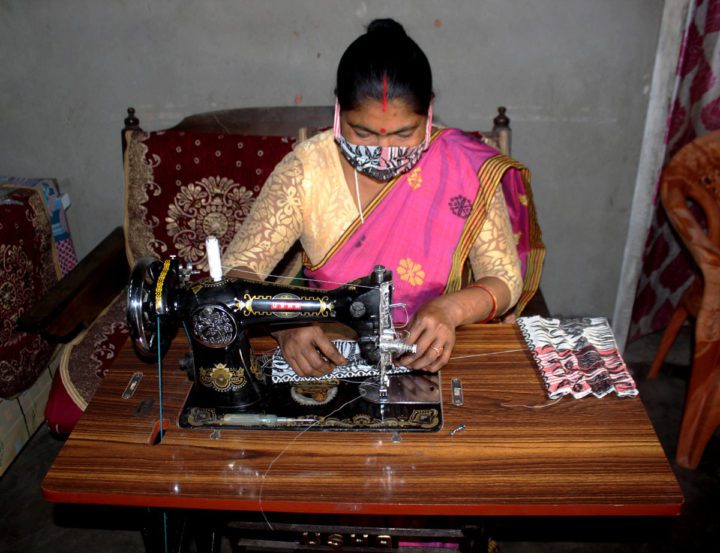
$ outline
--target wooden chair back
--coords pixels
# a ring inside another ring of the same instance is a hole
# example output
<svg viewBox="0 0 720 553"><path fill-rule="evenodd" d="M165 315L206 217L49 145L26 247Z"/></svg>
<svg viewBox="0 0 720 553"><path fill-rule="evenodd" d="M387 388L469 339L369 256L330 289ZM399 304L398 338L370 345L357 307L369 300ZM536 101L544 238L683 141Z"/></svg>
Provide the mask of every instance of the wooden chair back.
<svg viewBox="0 0 720 553"><path fill-rule="evenodd" d="M661 177L660 194L662 203L673 226L690 252L702 274L694 285L699 287L700 300L695 324L694 337L695 343L693 365L678 443L677 462L684 467L695 468L711 435L720 424L720 130L696 139L681 149L666 166Z"/></svg>

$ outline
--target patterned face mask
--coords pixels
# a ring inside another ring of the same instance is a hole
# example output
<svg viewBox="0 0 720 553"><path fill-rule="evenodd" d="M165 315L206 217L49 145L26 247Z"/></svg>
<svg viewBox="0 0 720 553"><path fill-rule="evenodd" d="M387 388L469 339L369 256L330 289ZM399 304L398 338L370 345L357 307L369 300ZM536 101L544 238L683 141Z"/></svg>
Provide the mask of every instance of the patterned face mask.
<svg viewBox="0 0 720 553"><path fill-rule="evenodd" d="M342 136L340 128L340 107L336 99L334 123L334 137L347 161L359 172L379 181L387 181L408 171L416 164L429 144L432 122L432 105L430 106L427 119L425 138L424 142L416 146L404 147L400 146L394 147L356 145L349 142Z"/></svg>

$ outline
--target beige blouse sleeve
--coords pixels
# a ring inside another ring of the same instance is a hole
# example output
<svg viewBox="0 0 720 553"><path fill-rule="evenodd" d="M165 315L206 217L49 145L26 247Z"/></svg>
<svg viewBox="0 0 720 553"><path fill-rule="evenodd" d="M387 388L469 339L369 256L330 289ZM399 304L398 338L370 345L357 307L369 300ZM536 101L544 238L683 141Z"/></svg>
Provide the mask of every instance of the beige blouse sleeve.
<svg viewBox="0 0 720 553"><path fill-rule="evenodd" d="M515 305L519 298L522 288L521 264L517 253L512 230L501 186L499 185L489 207L487 216L479 235L469 254L474 280L490 276L495 277L506 283L511 295L511 306Z"/></svg>
<svg viewBox="0 0 720 553"><path fill-rule="evenodd" d="M278 164L265 183L250 212L228 247L223 257L223 267L226 272L235 267L247 267L262 276L268 275L274 268L299 237L302 231L303 196L302 189L303 172L302 165L292 151Z"/></svg>

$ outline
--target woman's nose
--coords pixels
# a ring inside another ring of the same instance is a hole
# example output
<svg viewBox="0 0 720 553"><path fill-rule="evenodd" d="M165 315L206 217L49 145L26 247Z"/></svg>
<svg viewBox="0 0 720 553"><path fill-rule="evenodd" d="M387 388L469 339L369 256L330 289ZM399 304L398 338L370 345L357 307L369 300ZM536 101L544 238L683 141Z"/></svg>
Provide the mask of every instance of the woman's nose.
<svg viewBox="0 0 720 553"><path fill-rule="evenodd" d="M376 145L383 147L387 147L394 146L393 141L393 137L387 136L379 136L378 139L378 144Z"/></svg>

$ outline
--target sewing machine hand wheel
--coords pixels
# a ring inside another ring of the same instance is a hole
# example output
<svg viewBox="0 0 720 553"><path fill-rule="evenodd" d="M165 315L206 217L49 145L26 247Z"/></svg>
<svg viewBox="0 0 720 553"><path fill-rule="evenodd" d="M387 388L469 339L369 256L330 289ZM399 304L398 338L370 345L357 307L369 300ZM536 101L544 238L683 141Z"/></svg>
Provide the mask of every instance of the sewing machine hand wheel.
<svg viewBox="0 0 720 553"><path fill-rule="evenodd" d="M132 271L127 293L127 319L131 337L138 353L146 357L156 357L158 353L158 312L167 313L167 304L164 310L156 304L156 291L160 277L163 272L163 263L156 258L149 256L141 259L137 262ZM175 333L177 325L174 317L162 317L160 326L161 332L160 342L161 356L165 353ZM168 291L175 280L169 271L165 271L161 285L161 301L167 303Z"/></svg>

